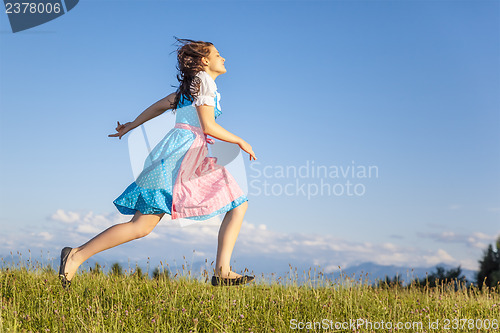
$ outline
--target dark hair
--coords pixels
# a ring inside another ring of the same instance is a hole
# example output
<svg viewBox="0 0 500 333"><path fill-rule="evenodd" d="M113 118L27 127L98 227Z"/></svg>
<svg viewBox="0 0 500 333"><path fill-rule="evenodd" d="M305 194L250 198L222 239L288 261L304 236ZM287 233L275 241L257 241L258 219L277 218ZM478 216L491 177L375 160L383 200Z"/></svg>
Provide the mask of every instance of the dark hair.
<svg viewBox="0 0 500 333"><path fill-rule="evenodd" d="M186 39L180 39L174 36L177 42L181 43L177 50L177 64L176 68L179 72L176 76L180 84L176 92L176 96L174 101L174 105L172 110L174 113L178 106L182 96L183 96L192 103L194 99L191 93L191 85L195 93L199 92L201 82L196 75L198 72L203 70L203 65L201 61L202 57L208 57L210 53L210 46L214 46L211 42L197 41Z"/></svg>

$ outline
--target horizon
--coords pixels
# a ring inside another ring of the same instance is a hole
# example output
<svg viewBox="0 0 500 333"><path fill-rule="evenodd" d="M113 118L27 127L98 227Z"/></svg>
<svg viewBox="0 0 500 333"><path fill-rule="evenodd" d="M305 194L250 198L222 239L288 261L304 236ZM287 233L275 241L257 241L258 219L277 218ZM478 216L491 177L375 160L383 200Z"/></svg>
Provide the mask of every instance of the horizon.
<svg viewBox="0 0 500 333"><path fill-rule="evenodd" d="M373 262L368 261L344 267L326 272L319 266L306 267L304 262L295 267L288 263L288 271L276 271L262 270L258 273L253 271L247 273L254 273L260 283L271 283L285 280L295 282L300 285L311 282L310 275L311 270L317 274L312 277L321 276L322 282L327 281L337 284L352 280L361 280L363 284L376 284L385 277L392 278L396 277L403 282L403 286L409 285L412 281L424 279L428 275L437 272L437 268L442 267L446 271L459 268L445 263L439 263L429 267L409 267L393 265L379 265ZM171 263L165 262L158 257L148 258L141 261L121 260L104 256L99 253L86 260L79 268L79 275L82 271L89 274L97 263L103 273L107 275L111 274L112 267L115 263L119 264L124 275L132 275L138 267L142 270L142 274L152 279L155 269L168 270L170 278L187 275L199 280L203 278L204 273L212 274L214 267L205 260L200 259L189 262L185 257L179 265L174 258ZM42 256L33 258L30 251L30 258L23 259L23 254L16 250L16 254L12 253L8 256L0 255L0 269L25 267L43 269L50 267L57 273L60 258L56 256L46 260L44 265ZM475 273L479 272L461 268L461 275L466 278L468 284L477 284ZM363 270L359 267L368 266L376 266L377 270L383 269L384 273ZM258 267L258 261L253 264ZM392 273L395 268L397 273ZM294 270L293 279L291 277ZM192 271L193 267L197 270Z"/></svg>

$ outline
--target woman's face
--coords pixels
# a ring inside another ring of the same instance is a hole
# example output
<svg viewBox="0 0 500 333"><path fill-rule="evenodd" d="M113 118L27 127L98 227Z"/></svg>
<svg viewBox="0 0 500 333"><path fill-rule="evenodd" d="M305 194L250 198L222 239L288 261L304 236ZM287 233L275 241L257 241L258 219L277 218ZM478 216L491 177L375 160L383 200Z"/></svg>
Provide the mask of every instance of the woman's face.
<svg viewBox="0 0 500 333"><path fill-rule="evenodd" d="M226 73L227 71L224 64L225 60L219 53L219 51L214 47L216 46L211 45L210 48L210 53L208 57L206 57L206 59L208 63L208 65L205 64L207 69L210 71L220 75L221 74Z"/></svg>

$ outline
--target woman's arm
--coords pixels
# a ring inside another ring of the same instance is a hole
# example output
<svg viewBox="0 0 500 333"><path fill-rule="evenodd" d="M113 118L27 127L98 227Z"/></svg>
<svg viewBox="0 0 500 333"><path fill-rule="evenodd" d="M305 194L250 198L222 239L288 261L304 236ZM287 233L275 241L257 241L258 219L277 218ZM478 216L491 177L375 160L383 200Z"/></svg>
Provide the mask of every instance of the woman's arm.
<svg viewBox="0 0 500 333"><path fill-rule="evenodd" d="M160 115L169 109L173 109L176 95L175 92L162 99L158 101L149 107L140 114L134 121L123 124L118 123L116 129L117 133L108 135L108 137L115 137L119 136L119 140L125 134L131 130L152 119Z"/></svg>
<svg viewBox="0 0 500 333"><path fill-rule="evenodd" d="M132 129L139 126L144 123L160 115L169 109L173 109L173 104L177 93L172 93L164 98L158 101L149 107L138 116L132 123L133 126Z"/></svg>
<svg viewBox="0 0 500 333"><path fill-rule="evenodd" d="M216 123L214 117L214 106L204 105L196 106L196 107L200 121L200 124L202 128L204 133L220 140L232 143L239 144L244 140L226 130L221 126Z"/></svg>
<svg viewBox="0 0 500 333"><path fill-rule="evenodd" d="M251 146L247 142L241 138L224 129L224 128L215 122L214 115L214 106L204 105L196 106L196 107L200 121L200 124L202 128L204 133L220 140L232 143L238 144L240 148L247 152L250 156L250 160L257 160Z"/></svg>

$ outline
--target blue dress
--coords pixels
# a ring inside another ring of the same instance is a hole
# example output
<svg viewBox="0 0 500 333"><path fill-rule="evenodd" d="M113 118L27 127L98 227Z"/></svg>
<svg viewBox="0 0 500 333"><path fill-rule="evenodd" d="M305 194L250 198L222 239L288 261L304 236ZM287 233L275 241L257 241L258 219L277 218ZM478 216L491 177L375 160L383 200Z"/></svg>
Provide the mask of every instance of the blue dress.
<svg viewBox="0 0 500 333"><path fill-rule="evenodd" d="M138 211L144 214L158 214L165 213L171 215L172 219L183 218L194 220L204 220L229 211L248 200L236 181L224 166L217 165L217 157L208 157L207 143L214 143L202 131L195 105L207 104L214 106L214 119L221 115L220 96L216 89L215 81L203 70L197 74L201 79L200 94L191 102L182 96L176 111L175 125L154 148L145 160L144 168L135 181L129 185L123 193L113 202L120 213L127 215L134 214Z"/></svg>

